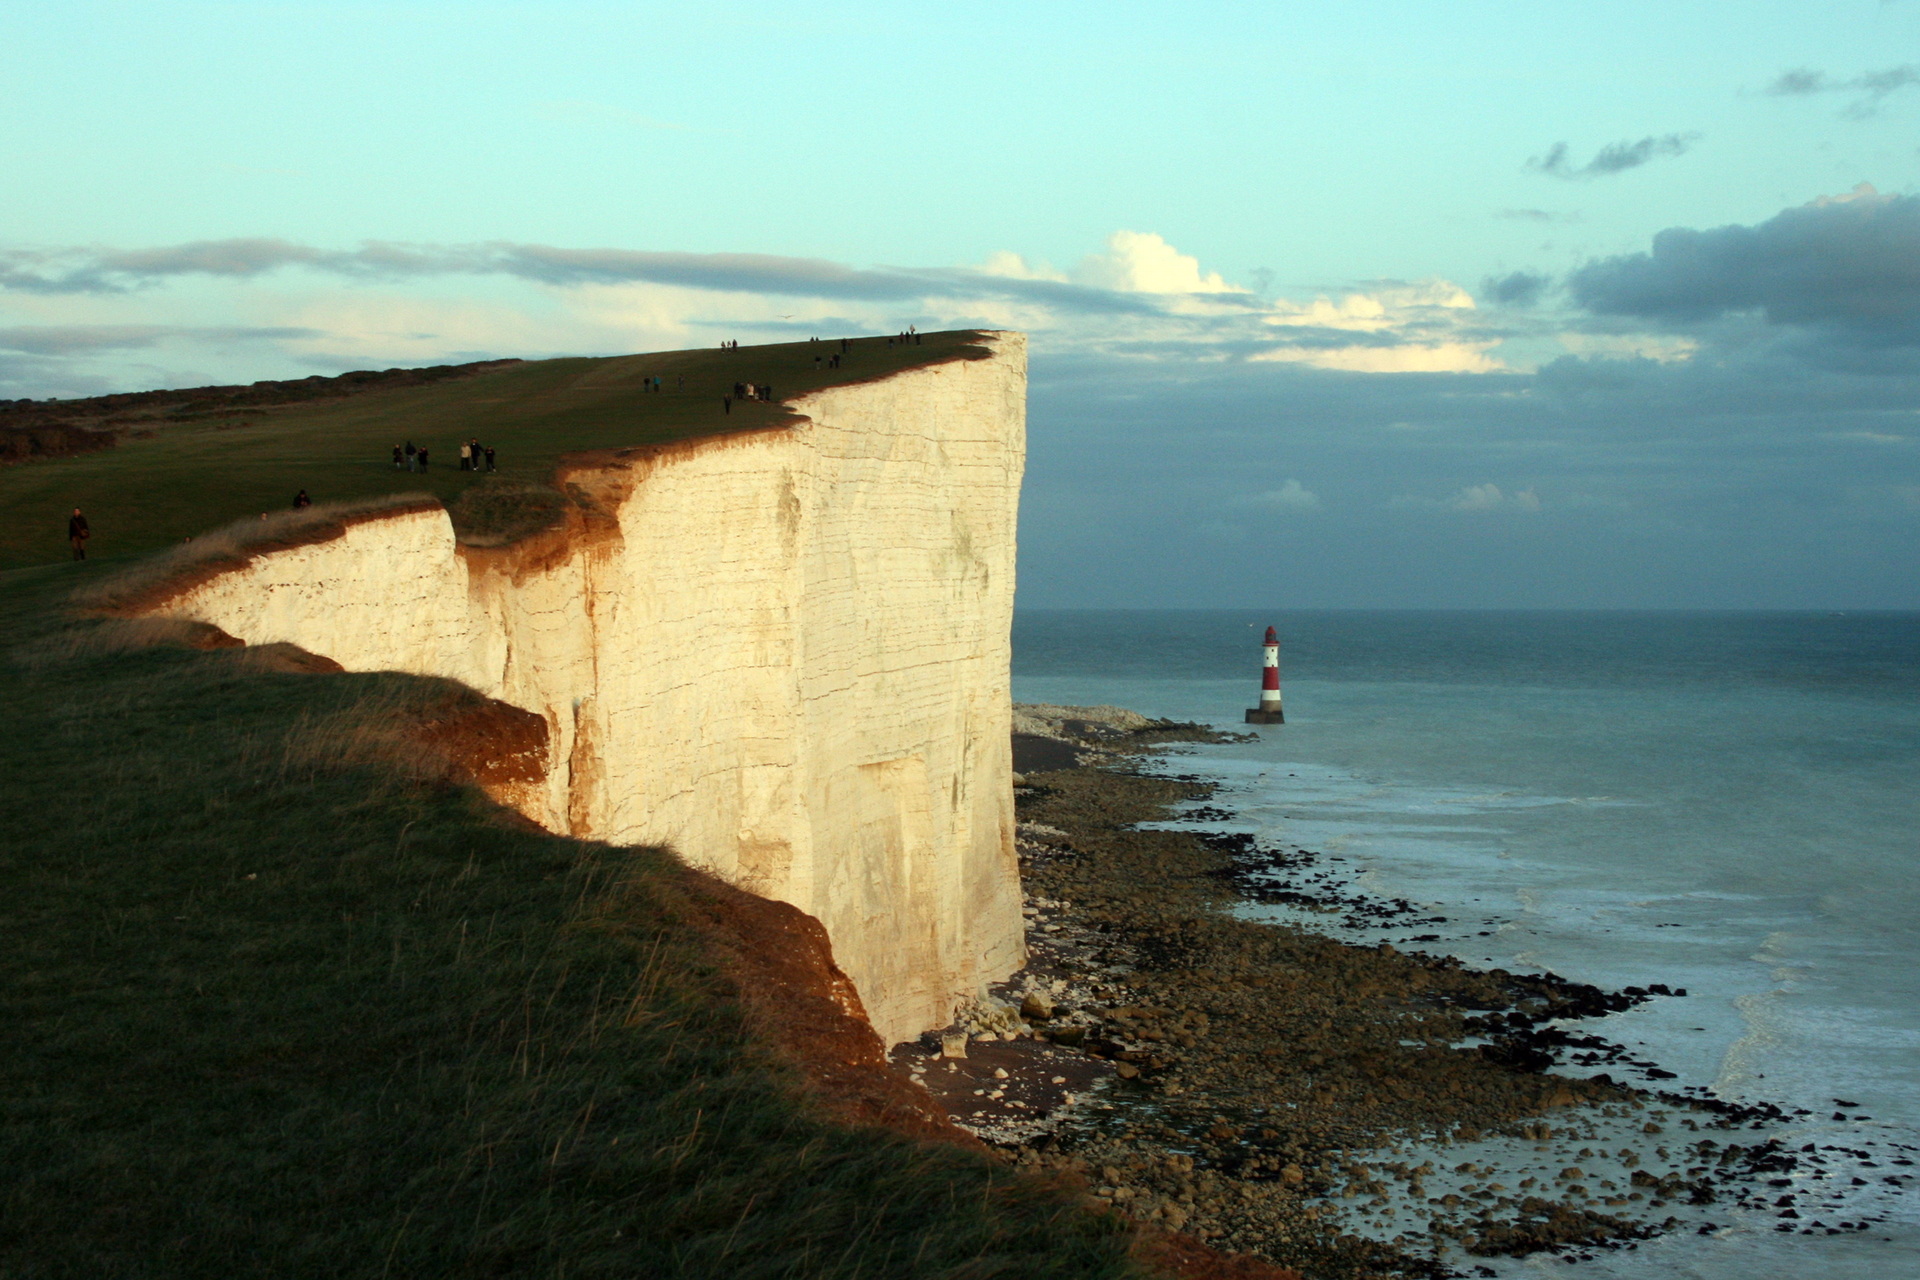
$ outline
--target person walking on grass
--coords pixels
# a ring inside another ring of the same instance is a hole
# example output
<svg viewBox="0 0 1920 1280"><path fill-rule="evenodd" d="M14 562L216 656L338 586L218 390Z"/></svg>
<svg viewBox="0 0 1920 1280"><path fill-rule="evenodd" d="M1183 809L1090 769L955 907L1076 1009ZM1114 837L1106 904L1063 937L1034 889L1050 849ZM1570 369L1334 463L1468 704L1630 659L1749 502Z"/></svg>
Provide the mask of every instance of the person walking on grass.
<svg viewBox="0 0 1920 1280"><path fill-rule="evenodd" d="M403 469L405 465L402 448L399 444L392 447L392 462L394 469L398 470Z"/></svg>
<svg viewBox="0 0 1920 1280"><path fill-rule="evenodd" d="M86 559L86 543L90 536L90 529L87 519L79 507L75 507L68 523L68 538L73 550L73 560L82 561Z"/></svg>
<svg viewBox="0 0 1920 1280"><path fill-rule="evenodd" d="M416 470L418 452L412 442L408 441L405 445L404 451L406 463L406 470L411 473Z"/></svg>
<svg viewBox="0 0 1920 1280"><path fill-rule="evenodd" d="M485 469L488 473L493 473L496 469L496 459L495 448L491 446L484 447Z"/></svg>
<svg viewBox="0 0 1920 1280"><path fill-rule="evenodd" d="M417 466L419 471L424 473L428 468L428 459L429 451L425 446L418 449L416 456Z"/></svg>
<svg viewBox="0 0 1920 1280"><path fill-rule="evenodd" d="M459 447L459 470L470 470L471 445L463 440Z"/></svg>

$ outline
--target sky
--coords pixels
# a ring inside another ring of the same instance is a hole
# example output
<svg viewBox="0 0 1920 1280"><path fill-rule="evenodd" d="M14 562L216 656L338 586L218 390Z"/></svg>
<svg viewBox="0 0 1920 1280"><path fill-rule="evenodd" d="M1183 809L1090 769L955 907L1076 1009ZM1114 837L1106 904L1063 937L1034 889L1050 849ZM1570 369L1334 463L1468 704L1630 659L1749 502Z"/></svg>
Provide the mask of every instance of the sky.
<svg viewBox="0 0 1920 1280"><path fill-rule="evenodd" d="M1025 607L1920 608L1920 0L1706 3L998 4L311 3L70 2L0 6L0 398L44 398L486 358L615 353L919 328L1022 328L1033 350L1019 601Z"/></svg>

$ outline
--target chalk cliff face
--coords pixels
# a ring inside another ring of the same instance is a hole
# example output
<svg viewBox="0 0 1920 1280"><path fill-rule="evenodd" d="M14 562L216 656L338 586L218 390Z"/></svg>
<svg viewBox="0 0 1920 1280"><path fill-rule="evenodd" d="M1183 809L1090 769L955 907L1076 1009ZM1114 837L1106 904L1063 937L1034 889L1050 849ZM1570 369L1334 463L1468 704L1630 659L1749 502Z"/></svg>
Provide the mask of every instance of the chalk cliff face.
<svg viewBox="0 0 1920 1280"><path fill-rule="evenodd" d="M995 334L990 359L949 362L794 400L802 424L637 451L578 469L568 477L603 509L606 519L543 546L492 551L458 547L444 510L418 510L350 525L338 538L264 555L170 599L155 611L211 623L249 643L288 640L356 670L394 669L454 678L548 720L549 772L503 797L553 831L623 843L663 843L745 889L792 903L822 920L879 1033L891 1042L946 1022L955 1001L1019 966L1023 950L1011 807L1009 657L1017 498L1024 458L1025 349L1021 334Z"/></svg>

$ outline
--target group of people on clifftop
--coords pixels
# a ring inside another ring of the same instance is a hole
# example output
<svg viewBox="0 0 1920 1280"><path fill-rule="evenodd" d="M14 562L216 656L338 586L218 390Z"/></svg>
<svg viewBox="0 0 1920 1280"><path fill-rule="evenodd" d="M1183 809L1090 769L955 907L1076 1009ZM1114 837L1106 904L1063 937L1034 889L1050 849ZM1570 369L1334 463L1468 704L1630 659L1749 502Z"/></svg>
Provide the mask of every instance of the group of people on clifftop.
<svg viewBox="0 0 1920 1280"><path fill-rule="evenodd" d="M735 382L731 396L723 396L723 412L730 414L733 403L737 400L751 400L770 401L774 398L770 384L759 384L744 382Z"/></svg>
<svg viewBox="0 0 1920 1280"><path fill-rule="evenodd" d="M483 446L477 438L461 442L459 449L459 470L494 472L497 468L496 450L490 446ZM404 445L396 444L392 450L392 464L395 469L410 472L425 472L429 467L429 449L424 446L417 447L409 440Z"/></svg>

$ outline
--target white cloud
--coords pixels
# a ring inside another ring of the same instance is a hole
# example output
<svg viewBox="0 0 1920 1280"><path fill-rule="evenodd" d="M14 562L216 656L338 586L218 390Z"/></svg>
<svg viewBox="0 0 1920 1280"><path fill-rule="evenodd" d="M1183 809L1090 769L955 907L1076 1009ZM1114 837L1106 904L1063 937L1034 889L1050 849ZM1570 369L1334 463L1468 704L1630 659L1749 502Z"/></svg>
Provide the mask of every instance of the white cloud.
<svg viewBox="0 0 1920 1280"><path fill-rule="evenodd" d="M1404 494L1391 500L1387 505L1395 509L1438 512L1454 512L1474 514L1495 513L1539 513L1543 505L1534 489L1528 488L1508 493L1492 482L1461 488L1443 500Z"/></svg>
<svg viewBox="0 0 1920 1280"><path fill-rule="evenodd" d="M1424 281L1386 284L1346 294L1337 301L1324 295L1305 303L1277 300L1260 318L1263 328L1283 330L1335 331L1369 335L1372 341L1333 345L1320 341L1293 340L1249 357L1251 361L1301 364L1328 370L1365 373L1487 373L1508 371L1509 366L1489 353L1500 340L1462 335L1458 330L1473 323L1477 307L1471 294L1451 281L1439 278Z"/></svg>
<svg viewBox="0 0 1920 1280"><path fill-rule="evenodd" d="M1834 195L1822 195L1806 203L1806 207L1821 208L1858 202L1880 203L1886 200L1872 183L1862 181L1849 191Z"/></svg>
<svg viewBox="0 0 1920 1280"><path fill-rule="evenodd" d="M1489 483L1463 488L1455 493L1445 504L1450 509L1462 512L1518 511L1536 513L1542 509L1536 492L1530 488L1506 495L1495 483Z"/></svg>
<svg viewBox="0 0 1920 1280"><path fill-rule="evenodd" d="M1250 361L1296 363L1329 370L1366 373L1486 373L1506 371L1507 366L1487 353L1495 342L1451 342L1377 346L1348 346L1329 348L1281 347L1248 357Z"/></svg>
<svg viewBox="0 0 1920 1280"><path fill-rule="evenodd" d="M1072 273L1076 283L1118 291L1157 294L1248 294L1249 290L1227 283L1218 272L1202 273L1198 258L1181 253L1158 234L1119 230L1109 237L1106 252L1086 256Z"/></svg>
<svg viewBox="0 0 1920 1280"><path fill-rule="evenodd" d="M1044 262L1030 261L1019 254L1002 249L990 255L978 269L981 274L998 278L1028 280L1041 280L1065 283L1068 279L1067 275Z"/></svg>
<svg viewBox="0 0 1920 1280"><path fill-rule="evenodd" d="M211 334L243 311L250 325L317 331L281 342L283 357L311 368L335 359L377 364L430 362L473 354L588 354L701 346L724 337L755 343L817 332L885 333L915 322L921 328L1011 328L1033 333L1036 351L1219 363L1251 360L1362 374L1503 372L1510 368L1492 353L1503 337L1488 332L1471 294L1446 279L1378 283L1337 295L1267 301L1152 233L1120 229L1070 272L1005 249L970 267L865 269L808 259L520 245L368 245L341 251L283 241L223 241L120 252L89 249L0 253L0 324L164 324Z"/></svg>
<svg viewBox="0 0 1920 1280"><path fill-rule="evenodd" d="M1430 316L1429 312L1473 310L1476 302L1466 290L1446 279L1437 278L1408 284L1396 284L1348 294L1336 303L1324 295L1305 305L1282 300L1274 303L1265 323L1278 326L1306 326L1366 332L1382 332L1401 327L1418 318L1439 318Z"/></svg>
<svg viewBox="0 0 1920 1280"><path fill-rule="evenodd" d="M1460 511L1483 511L1497 509L1503 502L1504 496L1498 486L1489 483L1483 485L1464 488L1457 492L1448 504L1452 509Z"/></svg>
<svg viewBox="0 0 1920 1280"><path fill-rule="evenodd" d="M1699 342L1693 338L1673 335L1635 334L1605 335L1566 332L1556 335L1560 345L1573 354L1584 358L1645 359L1664 364L1677 364L1692 359L1699 349Z"/></svg>
<svg viewBox="0 0 1920 1280"><path fill-rule="evenodd" d="M1850 431L1823 433L1825 438L1879 444L1906 444L1909 438L1901 435L1865 430L1854 430Z"/></svg>
<svg viewBox="0 0 1920 1280"><path fill-rule="evenodd" d="M1318 495L1304 487L1297 479L1289 478L1279 488L1252 495L1245 499L1246 503L1282 512L1301 513L1318 510L1323 505Z"/></svg>

